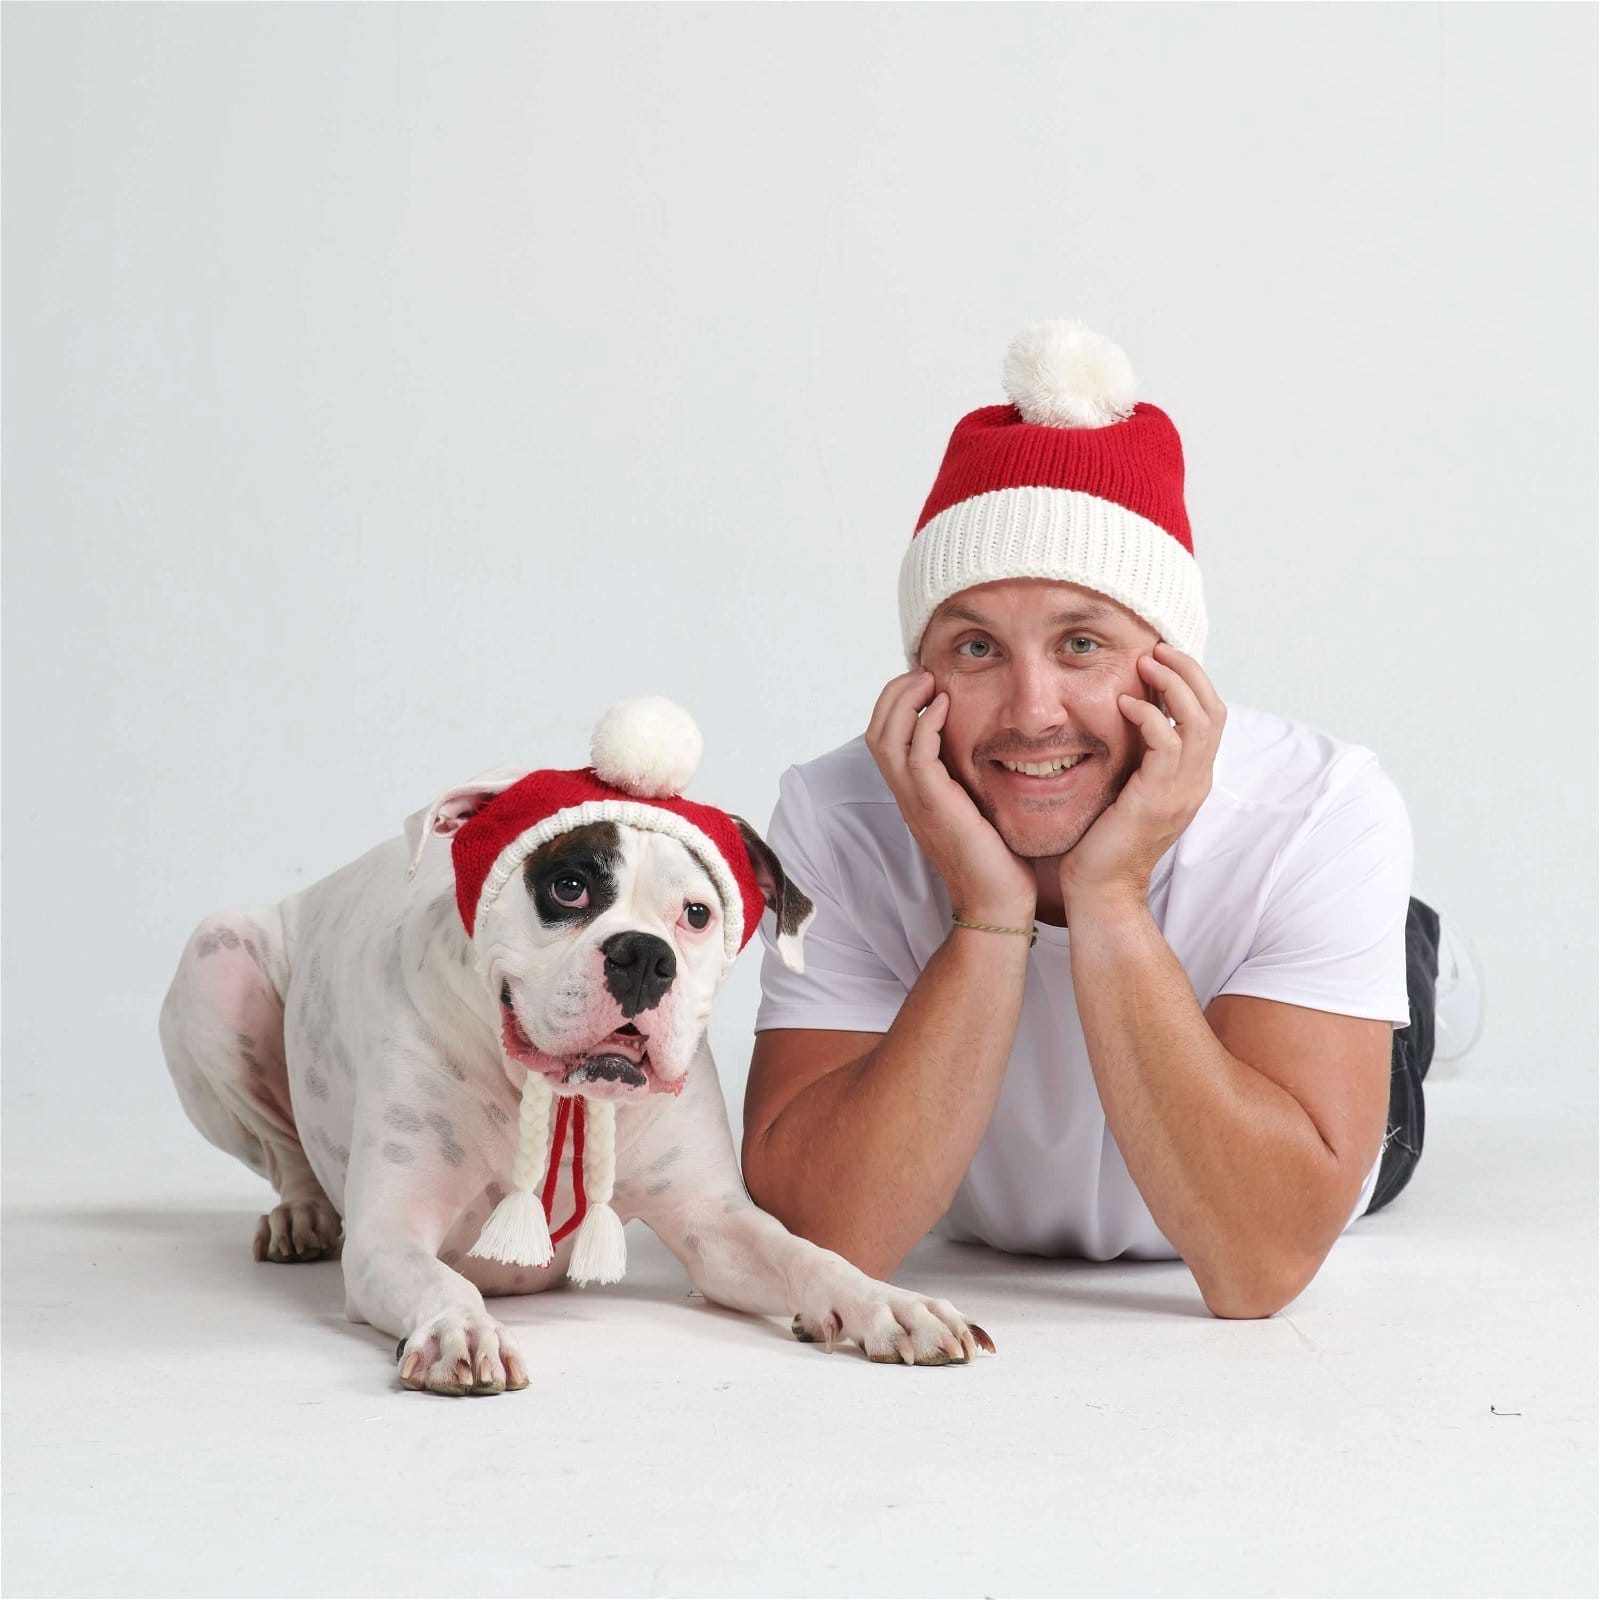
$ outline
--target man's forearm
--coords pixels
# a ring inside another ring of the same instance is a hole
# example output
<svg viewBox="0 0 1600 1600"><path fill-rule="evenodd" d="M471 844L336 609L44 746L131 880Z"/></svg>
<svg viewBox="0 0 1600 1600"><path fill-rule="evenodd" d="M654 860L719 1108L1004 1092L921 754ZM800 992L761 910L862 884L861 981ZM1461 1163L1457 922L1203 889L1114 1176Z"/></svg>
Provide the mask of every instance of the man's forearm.
<svg viewBox="0 0 1600 1600"><path fill-rule="evenodd" d="M1143 903L1111 899L1072 907L1072 971L1079 1012L1102 1106L1126 1164L1156 1223L1191 1268L1210 1308L1221 1315L1264 1315L1286 1302L1310 1279L1346 1219L1327 1203L1335 1156L1303 1107L1285 1090L1229 1053L1212 1031L1181 966Z"/></svg>
<svg viewBox="0 0 1600 1600"><path fill-rule="evenodd" d="M889 1031L861 1061L829 1073L799 1093L745 1154L745 1174L755 1200L792 1230L844 1256L870 1275L886 1278L948 1208L988 1126L1016 1032L1027 967L1028 942L1020 937L956 928L918 978Z"/></svg>

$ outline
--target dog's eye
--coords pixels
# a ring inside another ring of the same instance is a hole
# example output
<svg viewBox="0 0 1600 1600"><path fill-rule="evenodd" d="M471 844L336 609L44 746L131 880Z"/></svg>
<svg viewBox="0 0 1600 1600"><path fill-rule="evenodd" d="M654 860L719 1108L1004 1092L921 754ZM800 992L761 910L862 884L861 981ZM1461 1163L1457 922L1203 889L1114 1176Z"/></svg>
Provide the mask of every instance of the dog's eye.
<svg viewBox="0 0 1600 1600"><path fill-rule="evenodd" d="M685 919L690 927L698 930L703 929L708 925L711 913L709 907L701 903L687 903L685 910Z"/></svg>
<svg viewBox="0 0 1600 1600"><path fill-rule="evenodd" d="M570 873L553 880L550 886L550 894L561 905L574 908L580 908L587 903L587 885L583 879Z"/></svg>

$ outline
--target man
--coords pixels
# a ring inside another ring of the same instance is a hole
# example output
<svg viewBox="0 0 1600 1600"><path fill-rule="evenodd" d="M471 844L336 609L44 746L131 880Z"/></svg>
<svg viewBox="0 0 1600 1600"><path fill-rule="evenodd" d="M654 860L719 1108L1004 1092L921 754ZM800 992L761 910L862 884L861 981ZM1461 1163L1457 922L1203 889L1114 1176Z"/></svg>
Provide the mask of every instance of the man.
<svg viewBox="0 0 1600 1600"><path fill-rule="evenodd" d="M1207 619L1184 506L1181 441L1166 414L1133 398L1133 376L1120 349L1076 323L1054 322L1019 334L1004 367L1011 405L981 408L958 423L900 574L900 611L909 671L883 689L865 737L785 774L768 839L817 908L801 976L767 953L745 1116L744 1170L753 1198L791 1227L882 1278L930 1228L1011 1251L1095 1258L1182 1256L1217 1316L1269 1316L1305 1288L1343 1228L1402 1189L1420 1154L1439 932L1436 914L1409 898L1412 842L1404 804L1371 753L1284 719L1224 705L1201 665Z"/></svg>

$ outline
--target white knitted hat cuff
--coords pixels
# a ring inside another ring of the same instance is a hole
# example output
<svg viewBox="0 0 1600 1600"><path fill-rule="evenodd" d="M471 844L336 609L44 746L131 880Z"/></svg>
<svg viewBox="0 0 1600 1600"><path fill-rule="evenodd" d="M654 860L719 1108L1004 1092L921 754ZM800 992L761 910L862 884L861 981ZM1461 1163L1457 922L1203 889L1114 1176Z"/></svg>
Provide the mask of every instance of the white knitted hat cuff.
<svg viewBox="0 0 1600 1600"><path fill-rule="evenodd" d="M1200 660L1206 640L1207 623L1198 563L1179 541L1159 525L1111 501L1075 490L1027 486L1001 489L968 498L937 514L915 536L902 562L899 587L901 625L908 664L915 667L922 635L936 608L952 595L981 584L1015 578L1039 578L1082 585L1114 600L1144 619L1175 647Z"/></svg>
<svg viewBox="0 0 1600 1600"><path fill-rule="evenodd" d="M481 886L473 927L479 927L486 909L532 852L551 839L588 823L609 821L675 837L692 852L711 877L722 904L725 967L732 964L742 948L744 905L742 893L722 853L701 829L675 813L643 801L606 800L585 802L557 811L522 833L502 850Z"/></svg>

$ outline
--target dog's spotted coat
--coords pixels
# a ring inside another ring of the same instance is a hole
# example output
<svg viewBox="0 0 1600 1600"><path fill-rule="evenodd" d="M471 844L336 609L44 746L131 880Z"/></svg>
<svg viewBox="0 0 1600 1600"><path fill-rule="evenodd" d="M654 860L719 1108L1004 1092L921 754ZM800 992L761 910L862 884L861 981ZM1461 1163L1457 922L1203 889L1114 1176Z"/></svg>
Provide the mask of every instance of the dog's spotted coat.
<svg viewBox="0 0 1600 1600"><path fill-rule="evenodd" d="M342 1249L347 1315L398 1338L401 1382L440 1393L496 1393L528 1382L513 1336L485 1310L485 1296L528 1293L562 1282L573 1242L569 1235L544 1269L503 1265L467 1253L509 1183L524 1070L546 1071L562 1093L569 1075L617 1103L615 1210L646 1222L678 1257L705 1298L739 1310L793 1317L796 1336L809 1341L855 1340L876 1360L938 1364L969 1359L988 1339L948 1304L871 1280L840 1257L793 1236L745 1195L704 1025L724 971L720 906L711 879L681 842L607 822L550 841L482 912L472 941L458 919L448 850L434 846L408 880L406 842L396 839L274 907L208 916L188 942L161 1014L162 1043L185 1110L206 1137L272 1181L280 1202L256 1227L257 1259L306 1262ZM794 933L804 905L761 840L742 824L751 860L786 933ZM569 1153L552 1210L558 1224L574 1209Z"/></svg>

